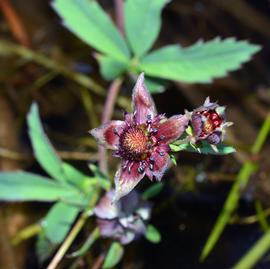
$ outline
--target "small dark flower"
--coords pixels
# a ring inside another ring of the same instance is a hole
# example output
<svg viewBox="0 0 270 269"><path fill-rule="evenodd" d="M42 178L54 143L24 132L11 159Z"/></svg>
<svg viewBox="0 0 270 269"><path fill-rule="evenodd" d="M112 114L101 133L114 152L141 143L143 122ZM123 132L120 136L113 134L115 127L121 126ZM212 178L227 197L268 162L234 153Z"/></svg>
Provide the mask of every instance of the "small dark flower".
<svg viewBox="0 0 270 269"><path fill-rule="evenodd" d="M225 128L233 124L230 122L226 122L225 115L225 107L220 106L216 103L211 103L209 97L208 97L202 106L194 110L191 114L191 125L193 129L194 140L195 144L196 142L204 140L211 144L216 145L223 141L224 136L225 132Z"/></svg>
<svg viewBox="0 0 270 269"><path fill-rule="evenodd" d="M114 201L116 201L131 191L146 174L151 181L154 178L160 181L170 162L169 151L170 151L169 144L179 138L185 130L189 120L186 115L176 115L168 119L163 115L157 115L154 103L144 83L144 75L141 73L133 90L132 100L134 113L130 114L126 113L124 121L111 121L97 128L91 130L91 134L97 139L99 143L110 149L114 149L114 156L121 158L122 162L121 166L115 176L115 181L116 191Z"/></svg>
<svg viewBox="0 0 270 269"><path fill-rule="evenodd" d="M144 201L140 200L139 194L135 191L130 192L127 196L123 197L119 202L111 204L111 201L114 195L114 191L110 191L101 199L99 203L96 207L94 212L97 217L97 224L100 230L100 234L104 237L111 238L118 240L123 244L127 244L142 235L146 232L146 227L147 221L150 217L151 211L151 206L149 202Z"/></svg>

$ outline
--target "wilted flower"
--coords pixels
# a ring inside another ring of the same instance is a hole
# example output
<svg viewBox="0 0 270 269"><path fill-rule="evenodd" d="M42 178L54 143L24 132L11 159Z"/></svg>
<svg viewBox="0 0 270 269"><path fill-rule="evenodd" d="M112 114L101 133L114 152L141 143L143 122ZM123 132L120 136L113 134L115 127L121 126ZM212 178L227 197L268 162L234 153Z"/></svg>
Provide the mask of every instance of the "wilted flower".
<svg viewBox="0 0 270 269"><path fill-rule="evenodd" d="M223 141L224 136L225 132L225 128L233 124L230 122L226 122L225 115L225 106L220 106L216 103L211 103L208 96L202 106L194 110L191 115L191 124L193 129L193 133L195 141L196 142L204 140L211 144L218 144Z"/></svg>
<svg viewBox="0 0 270 269"><path fill-rule="evenodd" d="M157 115L154 103L144 83L144 74L141 74L139 77L133 90L132 100L133 104L133 114L125 113L125 121L111 121L102 125L98 128L91 130L91 134L104 146L114 150L114 156L122 158L122 163L115 176L116 193L114 199L116 201L131 191L146 174L151 181L154 178L160 181L170 161L169 153L170 149L168 144L180 137L186 128L189 118L185 115L176 115L168 119L163 115Z"/></svg>
<svg viewBox="0 0 270 269"><path fill-rule="evenodd" d="M101 199L99 203L96 207L94 212L97 217L97 224L100 230L100 234L104 237L112 238L118 240L123 244L127 244L129 243L146 232L146 227L147 221L150 217L151 211L151 207L149 202L144 201L140 200L139 194L135 191L130 192L127 196L123 197L119 202L111 204L111 201L114 195L114 191L110 191Z"/></svg>

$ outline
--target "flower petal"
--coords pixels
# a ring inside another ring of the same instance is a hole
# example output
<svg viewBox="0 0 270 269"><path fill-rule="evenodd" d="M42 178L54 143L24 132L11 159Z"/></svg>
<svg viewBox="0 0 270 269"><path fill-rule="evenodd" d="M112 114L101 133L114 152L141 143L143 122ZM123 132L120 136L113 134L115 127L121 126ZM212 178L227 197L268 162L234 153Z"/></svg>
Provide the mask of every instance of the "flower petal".
<svg viewBox="0 0 270 269"><path fill-rule="evenodd" d="M126 195L133 190L135 186L139 183L142 178L144 177L145 173L138 173L139 163L135 162L134 161L133 165L124 169L121 167L118 169L115 175L114 182L115 180L115 195L112 202L114 203L124 196Z"/></svg>
<svg viewBox="0 0 270 269"><path fill-rule="evenodd" d="M138 192L134 190L127 195L122 198L120 202L121 210L125 216L128 216L135 212L138 207L140 202L140 198Z"/></svg>
<svg viewBox="0 0 270 269"><path fill-rule="evenodd" d="M133 90L133 96L132 94L133 104L133 108L136 120L137 123L140 124L145 123L147 119L147 117L151 117L152 120L156 114L156 110L154 102L151 96L144 83L144 73L141 73L137 80L136 84Z"/></svg>
<svg viewBox="0 0 270 269"><path fill-rule="evenodd" d="M148 169L147 172L147 176L152 180L153 175L155 177L157 181L161 181L162 178L164 174L170 163L170 158L168 153L168 149L164 147L168 147L167 145L163 145L159 147L158 150L151 155L151 159L155 160L154 161L152 170Z"/></svg>
<svg viewBox="0 0 270 269"><path fill-rule="evenodd" d="M222 132L215 132L211 134L207 137L206 141L211 144L215 145L219 144L222 140Z"/></svg>
<svg viewBox="0 0 270 269"><path fill-rule="evenodd" d="M187 127L189 120L189 118L185 115L175 115L166 120L161 122L157 127L158 131L157 135L160 137L164 136L162 142L168 144L174 141L180 137L183 133Z"/></svg>
<svg viewBox="0 0 270 269"><path fill-rule="evenodd" d="M97 206L95 207L94 212L97 217L103 219L113 219L117 217L118 217L118 209L116 205L111 203L114 196L114 191L109 191L111 192L107 192L105 196L103 196Z"/></svg>
<svg viewBox="0 0 270 269"><path fill-rule="evenodd" d="M195 136L198 137L201 135L203 126L202 115L194 113L193 115L192 113L191 122L192 126Z"/></svg>
<svg viewBox="0 0 270 269"><path fill-rule="evenodd" d="M104 124L97 128L90 130L90 134L95 137L99 144L103 145L107 148L116 150L119 142L119 136L122 132L124 127L126 125L124 121L114 120L116 121L110 121Z"/></svg>

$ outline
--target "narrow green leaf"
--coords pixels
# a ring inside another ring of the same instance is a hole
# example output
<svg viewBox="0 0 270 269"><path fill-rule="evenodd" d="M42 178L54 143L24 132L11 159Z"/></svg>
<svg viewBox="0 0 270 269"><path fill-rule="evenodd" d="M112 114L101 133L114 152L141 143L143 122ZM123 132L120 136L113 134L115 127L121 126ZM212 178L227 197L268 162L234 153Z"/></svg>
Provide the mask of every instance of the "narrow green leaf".
<svg viewBox="0 0 270 269"><path fill-rule="evenodd" d="M203 248L200 258L201 261L204 261L205 259L210 253L214 247L220 237L230 218L232 214L237 207L240 196L240 191L247 183L250 176L255 170L254 164L248 161L241 169L238 175L236 180L233 185L228 196L227 195L226 201L219 216Z"/></svg>
<svg viewBox="0 0 270 269"><path fill-rule="evenodd" d="M36 103L33 103L27 116L27 120L32 146L34 150L35 156L39 163L42 167L52 178L57 180L60 182L65 182L65 178L64 173L62 167L62 162L58 157L49 140L44 132L39 116L38 107Z"/></svg>
<svg viewBox="0 0 270 269"><path fill-rule="evenodd" d="M137 57L140 57L146 53L150 49L157 38L160 31L161 25L161 12L163 8L169 1L167 0L128 0L125 2L124 9L125 25L126 33L130 46Z"/></svg>
<svg viewBox="0 0 270 269"><path fill-rule="evenodd" d="M128 63L118 61L110 57L102 55L100 55L97 57L100 67L101 74L105 80L112 80L119 76L126 71L128 67Z"/></svg>
<svg viewBox="0 0 270 269"><path fill-rule="evenodd" d="M124 252L124 250L121 244L117 242L113 242L111 245L106 257L102 268L107 269L105 268L110 268L114 267L117 263L119 263L123 256Z"/></svg>
<svg viewBox="0 0 270 269"><path fill-rule="evenodd" d="M159 182L157 183L156 183L152 185L144 191L142 195L143 199L147 200L152 198L159 194L162 190L164 186L164 183L163 182Z"/></svg>
<svg viewBox="0 0 270 269"><path fill-rule="evenodd" d="M205 244L201 254L200 259L202 262L208 256L214 247L220 237L231 217L233 212L237 208L241 189L245 188L248 182L250 177L254 172L256 168L256 164L250 161L246 161L241 168L224 204L223 208ZM270 112L265 119L262 125L255 141L250 151L254 154L258 154L262 148L269 134L270 130Z"/></svg>
<svg viewBox="0 0 270 269"><path fill-rule="evenodd" d="M58 202L51 208L46 216L42 222L42 226L44 230L46 236L50 241L50 242L54 244L58 244L62 242L68 233L70 229L80 210L80 208L74 206L68 205L62 202Z"/></svg>
<svg viewBox="0 0 270 269"><path fill-rule="evenodd" d="M181 151L185 151L198 153L202 154L221 155L226 155L235 152L235 150L233 147L224 145L225 144L212 145L204 141L202 141L201 145L191 145L190 143L180 144L179 145L171 144L170 145L171 150L175 152Z"/></svg>
<svg viewBox="0 0 270 269"><path fill-rule="evenodd" d="M256 243L241 259L233 268L234 269L249 269L254 268L255 264L263 257L263 255L267 253L267 252L270 248L270 231L269 231L263 235Z"/></svg>
<svg viewBox="0 0 270 269"><path fill-rule="evenodd" d="M80 198L80 193L70 187L64 185L60 185L53 181L47 178L41 176L26 172L5 172L0 174L0 200L13 201L52 201L59 200L63 199L69 201L78 201Z"/></svg>
<svg viewBox="0 0 270 269"><path fill-rule="evenodd" d="M115 59L126 62L130 55L127 45L121 35L108 16L96 1L90 0L74 0L70 1L64 0L54 0L52 5L55 10L62 19L65 26L82 40L94 48Z"/></svg>
<svg viewBox="0 0 270 269"><path fill-rule="evenodd" d="M251 44L246 41L237 41L233 38L228 38L221 41L220 37L204 43L201 41L187 48L183 48L178 45L170 45L157 50L144 57L138 67L148 75L161 78L186 82L193 83L206 83L211 82L214 78L223 77L230 71L240 68L241 64L248 61L252 56L254 54L260 50L260 46Z"/></svg>
<svg viewBox="0 0 270 269"><path fill-rule="evenodd" d="M89 235L87 239L84 243L80 249L74 252L70 255L69 256L73 258L77 257L82 256L87 252L98 238L99 238L100 234L99 228L95 228L93 232Z"/></svg>
<svg viewBox="0 0 270 269"><path fill-rule="evenodd" d="M161 240L161 236L158 230L152 225L148 225L147 228L147 230L145 236L147 240L153 243L159 243Z"/></svg>

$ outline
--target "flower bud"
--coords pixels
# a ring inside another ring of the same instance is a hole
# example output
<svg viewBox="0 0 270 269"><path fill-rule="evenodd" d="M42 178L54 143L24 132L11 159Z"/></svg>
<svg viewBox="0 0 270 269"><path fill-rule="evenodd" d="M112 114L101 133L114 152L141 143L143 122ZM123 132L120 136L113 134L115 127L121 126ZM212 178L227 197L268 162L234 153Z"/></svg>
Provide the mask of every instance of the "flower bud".
<svg viewBox="0 0 270 269"><path fill-rule="evenodd" d="M194 142L196 143L200 141L206 141L210 144L217 145L223 141L225 132L225 128L233 124L230 122L226 122L225 115L225 106L220 106L216 103L211 103L208 96L202 106L194 110L191 114L191 124L193 131Z"/></svg>

